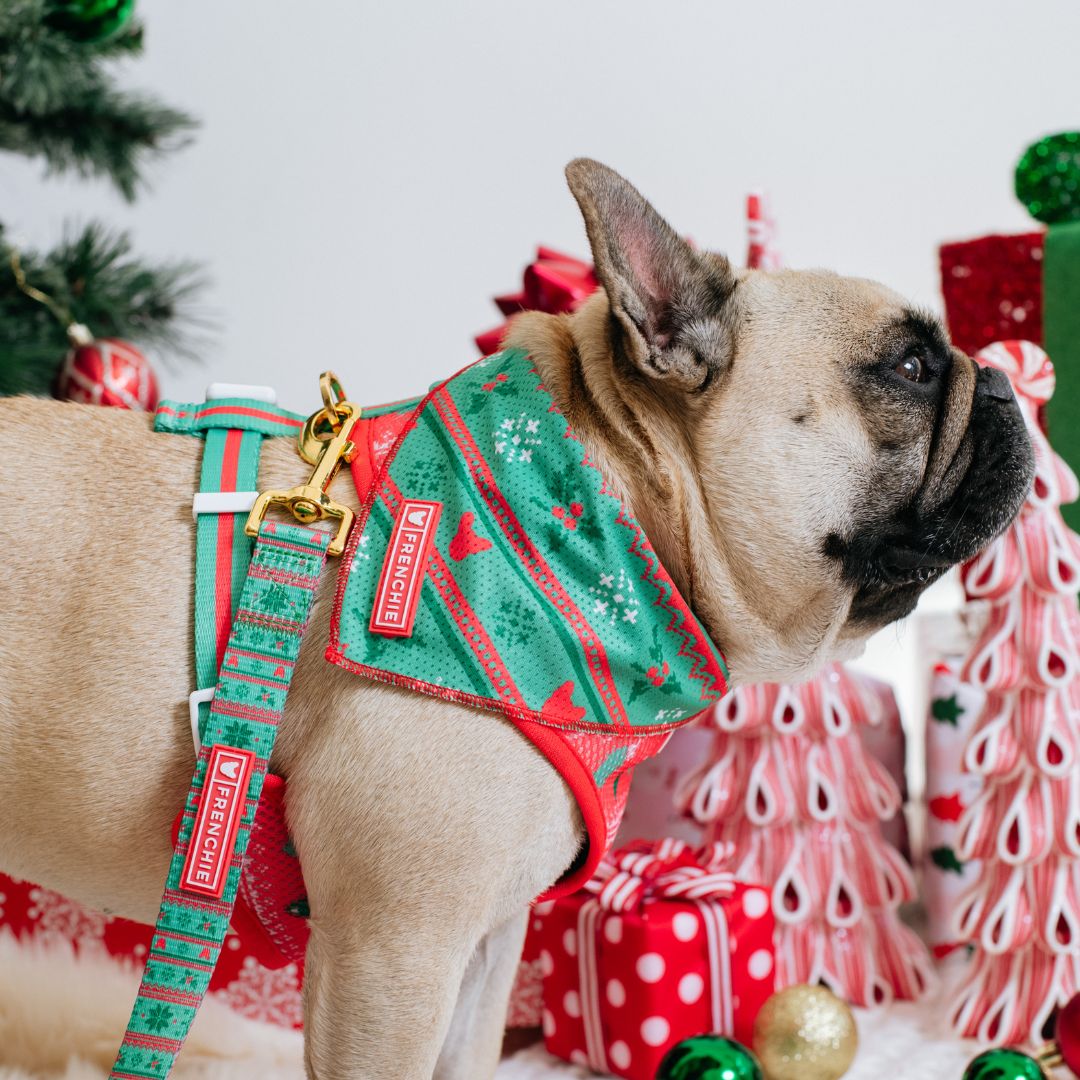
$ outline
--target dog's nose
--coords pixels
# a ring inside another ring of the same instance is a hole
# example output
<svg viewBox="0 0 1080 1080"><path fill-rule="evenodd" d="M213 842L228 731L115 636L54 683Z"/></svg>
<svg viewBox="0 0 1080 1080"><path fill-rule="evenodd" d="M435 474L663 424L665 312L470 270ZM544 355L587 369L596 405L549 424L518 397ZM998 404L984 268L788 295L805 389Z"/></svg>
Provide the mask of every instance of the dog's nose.
<svg viewBox="0 0 1080 1080"><path fill-rule="evenodd" d="M982 395L1004 401L1011 401L1014 395L1008 378L1003 371L991 367L981 367L979 373L976 385L976 395Z"/></svg>

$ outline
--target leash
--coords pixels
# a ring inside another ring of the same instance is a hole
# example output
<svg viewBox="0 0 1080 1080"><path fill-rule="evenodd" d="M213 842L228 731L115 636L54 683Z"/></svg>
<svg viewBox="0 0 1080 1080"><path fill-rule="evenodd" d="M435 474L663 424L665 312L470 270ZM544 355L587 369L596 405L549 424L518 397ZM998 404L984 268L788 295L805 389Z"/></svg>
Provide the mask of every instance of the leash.
<svg viewBox="0 0 1080 1080"><path fill-rule="evenodd" d="M355 450L350 438L361 409L347 400L336 377L326 372L320 379L323 407L306 420L278 408L261 388L211 387L205 405L162 404L157 414L155 430L198 435L206 440L200 484L193 508L197 522L196 627L196 689L189 698L198 755L135 1005L110 1076L114 1080L159 1080L169 1075L207 989L228 930L243 870L244 855L300 646L327 555L341 555L354 518L351 509L330 499L326 489ZM316 467L307 483L285 491L254 492L262 437L297 433L300 457ZM270 507L287 508L301 525L264 520ZM308 527L326 518L339 522L335 534Z"/></svg>

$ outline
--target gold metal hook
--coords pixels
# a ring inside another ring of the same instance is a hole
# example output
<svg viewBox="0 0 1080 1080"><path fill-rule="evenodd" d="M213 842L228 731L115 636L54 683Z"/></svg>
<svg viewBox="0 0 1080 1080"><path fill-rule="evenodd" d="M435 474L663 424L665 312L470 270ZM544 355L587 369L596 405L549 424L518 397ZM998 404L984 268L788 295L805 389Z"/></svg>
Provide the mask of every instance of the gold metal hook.
<svg viewBox="0 0 1080 1080"><path fill-rule="evenodd" d="M325 406L308 418L298 437L298 451L301 457L315 467L307 483L287 490L273 490L261 493L253 506L245 526L245 533L256 536L270 506L280 506L289 510L303 525L328 518L338 519L340 523L336 534L327 549L329 555L342 555L355 516L351 508L331 500L326 491L343 464L351 461L357 450L350 437L361 416L361 408L345 398L340 382L331 372L325 372L320 378L320 390Z"/></svg>

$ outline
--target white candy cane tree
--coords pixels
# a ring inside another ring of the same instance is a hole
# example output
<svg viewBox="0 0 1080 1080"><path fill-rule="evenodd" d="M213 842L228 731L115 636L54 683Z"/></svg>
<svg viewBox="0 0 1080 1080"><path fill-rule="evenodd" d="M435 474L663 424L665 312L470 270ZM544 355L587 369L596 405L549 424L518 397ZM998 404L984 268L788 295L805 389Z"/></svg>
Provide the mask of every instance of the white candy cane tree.
<svg viewBox="0 0 1080 1080"><path fill-rule="evenodd" d="M678 797L683 810L707 827L707 839L733 845L733 870L738 880L770 883L778 936L777 987L822 981L853 1004L866 1005L919 997L932 983L931 965L924 945L899 919L898 907L915 895L911 870L898 851L885 841L880 824L900 811L900 793L886 769L862 744L861 731L878 719L879 707L869 686L837 664L809 682L793 686L761 685L739 689L720 702L711 717L717 734L712 759L685 781Z"/></svg>

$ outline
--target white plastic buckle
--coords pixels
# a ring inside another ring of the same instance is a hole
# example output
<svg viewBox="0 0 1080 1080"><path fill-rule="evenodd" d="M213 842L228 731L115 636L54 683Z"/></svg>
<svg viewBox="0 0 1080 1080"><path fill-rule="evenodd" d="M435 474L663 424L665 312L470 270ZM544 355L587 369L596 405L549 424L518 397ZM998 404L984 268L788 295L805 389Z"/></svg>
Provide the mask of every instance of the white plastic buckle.
<svg viewBox="0 0 1080 1080"><path fill-rule="evenodd" d="M277 397L275 389L269 386L216 382L209 385L206 391L206 401L225 398L245 398L261 401L273 405L277 405Z"/></svg>
<svg viewBox="0 0 1080 1080"><path fill-rule="evenodd" d="M199 733L199 706L204 703L211 702L214 696L215 688L209 687L204 689L196 690L189 694L189 712L192 735L196 756L201 752L201 743Z"/></svg>
<svg viewBox="0 0 1080 1080"><path fill-rule="evenodd" d="M197 521L200 514L249 513L258 497L258 491L238 491L234 492L198 492L194 494L192 508L193 518Z"/></svg>

